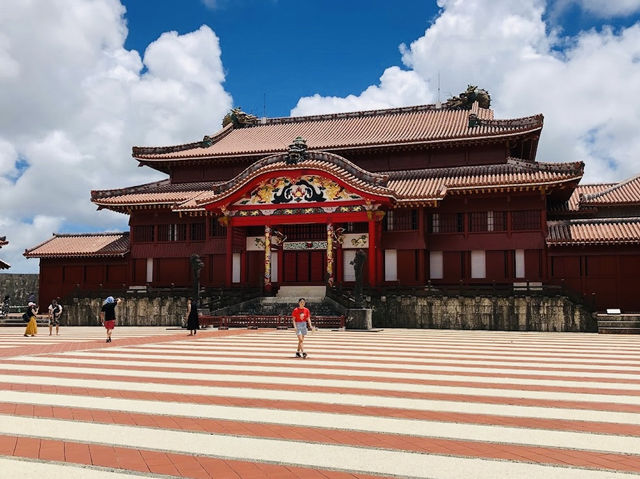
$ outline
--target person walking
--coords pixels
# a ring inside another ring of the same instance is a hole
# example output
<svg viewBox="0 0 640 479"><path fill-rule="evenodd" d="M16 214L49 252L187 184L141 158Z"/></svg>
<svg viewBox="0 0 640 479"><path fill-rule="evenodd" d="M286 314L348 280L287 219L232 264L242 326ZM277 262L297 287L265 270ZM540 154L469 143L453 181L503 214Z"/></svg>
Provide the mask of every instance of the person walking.
<svg viewBox="0 0 640 479"><path fill-rule="evenodd" d="M59 335L59 330L60 320L62 312L62 305L59 304L61 298L54 298L48 308L49 314L49 335L52 335L53 326L57 327L56 328L56 335Z"/></svg>
<svg viewBox="0 0 640 479"><path fill-rule="evenodd" d="M307 323L309 327L309 330L313 330L309 309L305 307L306 302L304 298L300 298L298 302L298 307L295 308L292 313L293 325L296 331L298 342L297 350L295 356L298 357L307 358L307 354L304 350L303 346L304 338L307 333Z"/></svg>
<svg viewBox="0 0 640 479"><path fill-rule="evenodd" d="M106 299L102 307L100 315L101 320L106 330L107 336L106 342L108 343L112 342L111 336L116 322L115 308L122 300L121 298L115 299L111 296L106 298Z"/></svg>
<svg viewBox="0 0 640 479"><path fill-rule="evenodd" d="M195 335L199 327L198 305L198 301L193 301L189 297L187 305L187 314L186 312L187 320L187 328L190 332L189 335Z"/></svg>
<svg viewBox="0 0 640 479"><path fill-rule="evenodd" d="M25 312L25 317L28 318L28 323L24 335L25 337L29 336L33 337L33 336L37 335L37 323L36 316L38 312L38 308L34 302L29 302L27 308Z"/></svg>

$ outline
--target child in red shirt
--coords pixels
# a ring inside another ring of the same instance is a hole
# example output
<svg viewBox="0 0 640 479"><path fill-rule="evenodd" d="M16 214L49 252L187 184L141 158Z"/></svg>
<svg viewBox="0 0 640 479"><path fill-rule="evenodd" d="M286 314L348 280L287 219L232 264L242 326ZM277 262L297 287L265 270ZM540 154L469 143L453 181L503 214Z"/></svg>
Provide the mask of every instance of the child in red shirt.
<svg viewBox="0 0 640 479"><path fill-rule="evenodd" d="M298 307L295 308L292 313L293 325L296 330L296 332L298 339L298 345L296 353L296 357L302 357L306 359L307 353L303 349L303 345L304 337L307 333L307 322L310 330L314 330L311 322L309 309L305 307L306 302L304 298L299 298Z"/></svg>

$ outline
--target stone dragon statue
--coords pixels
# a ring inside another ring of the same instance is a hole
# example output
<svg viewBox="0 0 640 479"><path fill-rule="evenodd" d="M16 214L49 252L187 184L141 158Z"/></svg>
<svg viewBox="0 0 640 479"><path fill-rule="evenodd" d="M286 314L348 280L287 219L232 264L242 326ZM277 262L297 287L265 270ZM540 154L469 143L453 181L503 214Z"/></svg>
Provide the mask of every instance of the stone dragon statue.
<svg viewBox="0 0 640 479"><path fill-rule="evenodd" d="M491 98L489 93L485 90L469 84L467 90L458 96L454 96L446 101L443 105L444 108L469 110L476 100L481 108L489 108L491 103Z"/></svg>
<svg viewBox="0 0 640 479"><path fill-rule="evenodd" d="M239 108L232 108L228 114L223 118L222 125L224 127L228 125L229 123L233 123L233 128L242 128L242 127L254 125L258 123L258 118L255 116L244 112Z"/></svg>

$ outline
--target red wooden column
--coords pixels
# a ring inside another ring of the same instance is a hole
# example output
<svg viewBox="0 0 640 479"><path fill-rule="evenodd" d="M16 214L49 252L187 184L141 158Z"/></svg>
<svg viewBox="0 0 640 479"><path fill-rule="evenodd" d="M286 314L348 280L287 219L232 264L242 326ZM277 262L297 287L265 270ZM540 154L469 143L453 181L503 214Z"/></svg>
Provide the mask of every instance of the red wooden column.
<svg viewBox="0 0 640 479"><path fill-rule="evenodd" d="M225 283L227 287L231 287L232 283L233 265L233 230L230 217L226 217L227 236L226 237L226 268Z"/></svg>
<svg viewBox="0 0 640 479"><path fill-rule="evenodd" d="M383 215L379 215L376 219L376 257L377 265L376 276L378 284L382 284L384 280L384 273L383 269L384 263L384 251L382 247L382 221Z"/></svg>
<svg viewBox="0 0 640 479"><path fill-rule="evenodd" d="M368 267L369 283L371 287L375 287L377 283L376 278L376 249L377 245L376 236L376 224L375 219L371 216L368 222L369 247L368 254Z"/></svg>

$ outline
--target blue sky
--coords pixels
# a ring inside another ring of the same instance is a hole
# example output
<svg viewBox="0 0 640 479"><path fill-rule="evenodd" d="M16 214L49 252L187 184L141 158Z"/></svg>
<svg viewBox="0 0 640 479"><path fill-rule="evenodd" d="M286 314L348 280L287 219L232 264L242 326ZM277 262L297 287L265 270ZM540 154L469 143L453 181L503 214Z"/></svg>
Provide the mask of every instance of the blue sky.
<svg viewBox="0 0 640 479"><path fill-rule="evenodd" d="M125 46L141 52L163 32L171 30L183 33L197 30L204 22L220 37L222 59L227 77L225 84L237 105L262 117L266 98L267 116L287 116L300 97L314 94L343 96L364 89L390 65L400 65L399 45L421 36L438 9L433 1L406 1L401 9L393 2L374 0L339 0L317 1L275 0L245 0L223 1L215 8L208 8L201 0L155 0L153 16L145 2L130 0L124 2L129 33Z"/></svg>
<svg viewBox="0 0 640 479"><path fill-rule="evenodd" d="M409 43L422 35L441 10L435 1L406 0L399 2L376 0L220 0L211 8L201 0L155 0L152 14L147 3L136 0L124 0L129 33L124 46L141 52L164 32L174 30L181 34L196 30L203 24L210 26L220 39L223 63L226 75L225 89L233 96L235 104L262 117L266 105L267 116L288 116L300 97L316 94L342 96L363 90L389 66L402 64L399 45ZM588 12L577 3L571 3L562 8L551 1L544 16L550 28L559 28L562 34L570 39L582 31L602 28L607 24L616 29L632 25L640 20L640 13L603 19Z"/></svg>
<svg viewBox="0 0 640 479"><path fill-rule="evenodd" d="M393 2L377 0L153 0L49 0L45 2L3 1L0 19L0 167L0 235L6 235L11 243L0 250L0 257L12 264L12 272L36 272L37 261L23 259L23 251L49 238L52 233L127 231L127 215L98 210L90 201L90 190L120 188L166 178L150 168L138 168L130 153L133 145L159 146L192 142L217 131L226 112L234 105L259 116L273 116L318 114L434 103L437 98L436 80L440 73L443 100L473 84L489 90L496 118L514 118L542 113L546 119L536 160L544 162L585 162L584 183L620 181L640 173L636 155L640 148L640 103L634 99L640 80L640 0L434 0Z"/></svg>

